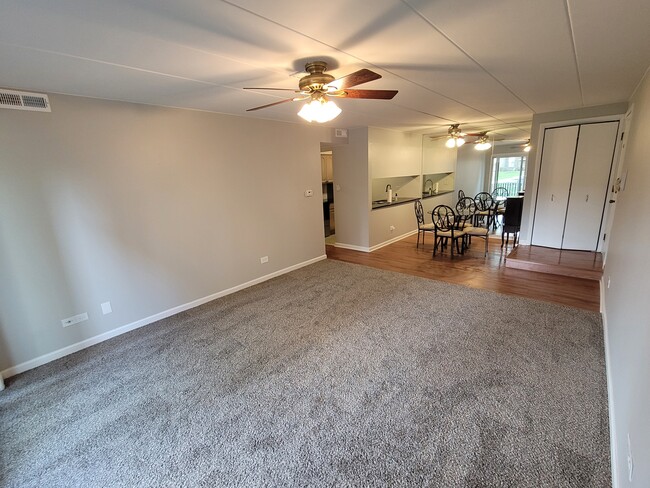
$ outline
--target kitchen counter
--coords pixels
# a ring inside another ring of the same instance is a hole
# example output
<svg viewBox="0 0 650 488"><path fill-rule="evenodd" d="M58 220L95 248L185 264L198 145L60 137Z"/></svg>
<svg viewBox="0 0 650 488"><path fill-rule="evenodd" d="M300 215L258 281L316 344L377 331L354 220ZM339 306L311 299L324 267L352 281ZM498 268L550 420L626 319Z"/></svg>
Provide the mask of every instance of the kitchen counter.
<svg viewBox="0 0 650 488"><path fill-rule="evenodd" d="M428 192L422 194L422 198L425 199L429 198L446 194L452 193L455 191L453 190L444 190L442 191L434 192L430 194Z"/></svg>
<svg viewBox="0 0 650 488"><path fill-rule="evenodd" d="M419 199L419 197L399 197L393 200L390 204L385 200L372 201L372 210L399 205L415 201Z"/></svg>

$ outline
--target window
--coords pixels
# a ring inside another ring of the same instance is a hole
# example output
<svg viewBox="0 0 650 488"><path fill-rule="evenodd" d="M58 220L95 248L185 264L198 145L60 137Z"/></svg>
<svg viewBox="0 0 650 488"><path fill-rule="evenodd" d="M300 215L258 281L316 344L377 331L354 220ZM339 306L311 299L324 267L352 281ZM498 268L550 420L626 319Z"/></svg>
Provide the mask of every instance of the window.
<svg viewBox="0 0 650 488"><path fill-rule="evenodd" d="M523 191L525 187L525 183L527 162L527 158L525 155L496 156L492 158L491 185L491 192L497 187L505 187L508 191L508 195L512 196L516 196L519 191Z"/></svg>

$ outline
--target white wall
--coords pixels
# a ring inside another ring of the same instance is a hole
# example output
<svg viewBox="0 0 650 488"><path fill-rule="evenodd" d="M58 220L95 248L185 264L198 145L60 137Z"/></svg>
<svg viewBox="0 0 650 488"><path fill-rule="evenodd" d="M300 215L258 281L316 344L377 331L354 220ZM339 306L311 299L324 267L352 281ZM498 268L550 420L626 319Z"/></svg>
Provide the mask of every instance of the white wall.
<svg viewBox="0 0 650 488"><path fill-rule="evenodd" d="M473 144L467 144L458 148L455 179L455 191L457 195L458 190L463 190L467 197L473 197L478 193L484 191L487 186L487 180L489 177L486 172L486 158L489 162L486 151L476 151Z"/></svg>
<svg viewBox="0 0 650 488"><path fill-rule="evenodd" d="M51 95L52 113L0 110L0 325L0 371L158 313L324 255L320 170L320 142L330 140L330 129L206 113L56 95ZM87 311L91 320L63 329L61 319ZM100 302L111 301L113 314L101 315ZM305 199L304 190L313 189L316 196ZM269 256L269 263L260 265L260 256Z"/></svg>
<svg viewBox="0 0 650 488"><path fill-rule="evenodd" d="M368 128L357 128L348 130L348 145L333 146L334 187L334 196L336 212L336 245L357 248L367 248L369 240L368 221L370 184L369 180L368 157Z"/></svg>
<svg viewBox="0 0 650 488"><path fill-rule="evenodd" d="M648 297L650 269L650 263L647 258L647 246L650 241L650 227L645 224L650 206L650 147L647 142L650 131L650 76L646 75L645 79L632 100L633 112L631 128L629 133L623 169L627 174L626 189L617 195L615 212L604 273L604 284L611 280L610 289L604 288L604 315L609 356L610 402L615 429L613 441L616 453L615 463L617 475L615 486L650 487L650 422L648 414L650 407L650 301ZM627 463L628 449L627 438L629 434L634 466L633 482L629 483Z"/></svg>

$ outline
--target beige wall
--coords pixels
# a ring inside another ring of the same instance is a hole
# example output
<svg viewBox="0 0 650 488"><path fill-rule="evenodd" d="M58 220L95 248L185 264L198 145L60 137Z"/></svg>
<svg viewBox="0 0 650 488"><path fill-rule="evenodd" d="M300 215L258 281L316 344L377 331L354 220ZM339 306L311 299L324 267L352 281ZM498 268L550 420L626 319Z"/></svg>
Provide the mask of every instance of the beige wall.
<svg viewBox="0 0 650 488"><path fill-rule="evenodd" d="M617 194L615 212L604 273L604 314L609 357L610 401L615 428L615 436L612 440L616 450L615 466L618 474L615 486L650 487L650 424L648 413L650 402L650 308L648 278L650 274L650 264L646 256L648 243L650 239L650 228L645 224L650 206L650 147L647 142L650 131L650 76L646 76L632 101L633 111L631 127L624 128L628 133L627 144L622 171L628 171L625 190ZM627 455L629 434L634 464L633 483L628 482Z"/></svg>
<svg viewBox="0 0 650 488"><path fill-rule="evenodd" d="M52 113L0 110L0 359L0 371L164 311L324 255L319 143L330 139L329 129L207 113L55 95L51 95ZM61 319L86 311L90 320L63 329ZM100 302L111 301L113 313L102 316ZM260 256L269 256L269 263L260 265ZM314 197L303 196L306 189L313 189Z"/></svg>

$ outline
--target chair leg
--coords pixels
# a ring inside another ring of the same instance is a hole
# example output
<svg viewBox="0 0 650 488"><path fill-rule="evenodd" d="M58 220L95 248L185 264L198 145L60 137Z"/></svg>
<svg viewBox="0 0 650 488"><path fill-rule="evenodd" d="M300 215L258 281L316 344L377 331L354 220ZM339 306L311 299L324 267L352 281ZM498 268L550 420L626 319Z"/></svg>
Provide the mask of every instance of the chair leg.
<svg viewBox="0 0 650 488"><path fill-rule="evenodd" d="M418 231L416 245L416 250L419 246L420 232L419 228Z"/></svg>
<svg viewBox="0 0 650 488"><path fill-rule="evenodd" d="M489 256L488 255L488 237L486 234L485 239L485 257Z"/></svg>
<svg viewBox="0 0 650 488"><path fill-rule="evenodd" d="M502 233L501 246L503 249L504 243L504 236L505 232L502 228Z"/></svg>

